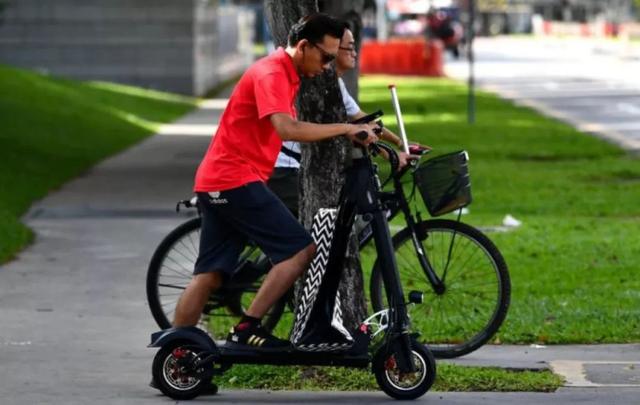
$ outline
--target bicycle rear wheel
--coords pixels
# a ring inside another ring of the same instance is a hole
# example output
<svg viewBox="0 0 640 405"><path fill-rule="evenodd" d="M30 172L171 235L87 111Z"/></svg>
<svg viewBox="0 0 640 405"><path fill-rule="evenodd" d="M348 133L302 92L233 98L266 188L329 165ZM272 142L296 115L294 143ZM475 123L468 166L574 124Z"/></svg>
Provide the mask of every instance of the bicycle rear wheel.
<svg viewBox="0 0 640 405"><path fill-rule="evenodd" d="M201 218L193 218L179 226L166 236L154 253L148 268L146 284L147 299L153 316L159 327L163 329L170 328L178 300L191 279L199 248ZM230 327L237 323L243 312L249 306L260 286L271 265L257 246L249 244L242 253L233 276L220 290L211 294L202 314L197 326L209 333L216 339L225 339ZM263 324L268 330L272 330L278 322L286 306L286 296L274 305L263 320Z"/></svg>
<svg viewBox="0 0 640 405"><path fill-rule="evenodd" d="M480 231L468 225L456 221L439 219L419 222L417 227L425 253L438 277L445 283L444 293L437 294L427 278L419 261L412 240L410 229L405 228L392 238L401 281L405 294L414 289L424 294L423 304L410 304L408 308L413 330L421 333L420 342L427 345L435 356L441 358L451 358L470 353L480 347L492 338L505 319L510 301L510 280L506 263L496 246ZM374 310L378 311L388 307L380 269L376 262L372 274L370 288L371 298Z"/></svg>

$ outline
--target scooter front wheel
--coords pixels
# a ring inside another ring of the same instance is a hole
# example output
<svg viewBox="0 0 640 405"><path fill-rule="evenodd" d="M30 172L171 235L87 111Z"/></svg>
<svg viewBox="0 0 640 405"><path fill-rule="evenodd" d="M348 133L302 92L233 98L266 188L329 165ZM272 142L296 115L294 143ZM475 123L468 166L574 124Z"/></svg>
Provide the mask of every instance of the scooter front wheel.
<svg viewBox="0 0 640 405"><path fill-rule="evenodd" d="M154 358L152 368L152 373L154 382L157 387L162 393L171 398L177 400L190 400L204 393L205 389L210 386L211 373L208 373L206 369L212 367L212 363L195 368L194 364L201 359L200 353L197 347L188 343L189 342L172 342L163 347L159 350Z"/></svg>
<svg viewBox="0 0 640 405"><path fill-rule="evenodd" d="M421 344L412 341L411 347L415 371L410 373L402 373L398 367L394 353L384 346L379 349L373 360L373 371L377 382L382 391L393 398L401 400L412 400L418 398L426 393L434 383L436 375L436 366L434 357L427 347Z"/></svg>

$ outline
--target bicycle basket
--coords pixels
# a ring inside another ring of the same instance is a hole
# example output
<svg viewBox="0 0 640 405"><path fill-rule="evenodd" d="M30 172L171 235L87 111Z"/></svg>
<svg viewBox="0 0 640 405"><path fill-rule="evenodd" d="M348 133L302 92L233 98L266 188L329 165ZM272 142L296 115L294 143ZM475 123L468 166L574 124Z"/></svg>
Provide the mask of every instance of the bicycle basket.
<svg viewBox="0 0 640 405"><path fill-rule="evenodd" d="M436 157L427 161L414 171L414 181L420 193L431 216L439 216L469 205L471 201L471 190L468 169L468 155L466 151L459 151Z"/></svg>

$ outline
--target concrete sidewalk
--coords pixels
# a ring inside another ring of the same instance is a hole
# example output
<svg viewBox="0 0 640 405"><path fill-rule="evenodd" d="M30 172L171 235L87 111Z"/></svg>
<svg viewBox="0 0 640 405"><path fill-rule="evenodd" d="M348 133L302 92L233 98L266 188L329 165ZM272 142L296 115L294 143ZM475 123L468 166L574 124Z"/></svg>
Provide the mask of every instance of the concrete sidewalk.
<svg viewBox="0 0 640 405"><path fill-rule="evenodd" d="M175 123L164 127L159 134L102 163L34 205L24 220L37 234L34 244L21 253L18 259L0 268L0 396L2 404L152 404L166 400L148 386L151 362L156 350L146 349L150 333L157 329L148 310L145 293L146 268L154 248L169 231L185 219L174 212L175 201L190 196L194 172L209 142L226 101L214 100ZM610 345L606 346L553 347L533 350L529 347L489 346L458 361L470 365L494 365L511 368L541 368L540 360L548 363L556 360L601 361L640 361L638 345ZM488 400L494 403L537 403L542 400L560 403L590 400L584 403L604 403L603 398L623 396L622 404L640 391L614 391L561 391L557 394L446 394L430 393L421 400L452 404L473 404ZM372 402L391 402L383 393L274 393L230 391L215 397L203 397L199 402L333 403L337 400L359 404L363 398Z"/></svg>
<svg viewBox="0 0 640 405"><path fill-rule="evenodd" d="M156 391L148 387L151 361L155 351L147 348L150 333L158 329L151 316L146 301L145 287L146 269L154 249L166 234L186 218L174 212L176 201L190 197L195 170L209 143L226 100L213 100L171 125L163 127L159 134L103 162L35 204L23 220L36 232L35 242L17 256L17 260L0 267L0 399L1 404L107 404L157 401Z"/></svg>
<svg viewBox="0 0 640 405"><path fill-rule="evenodd" d="M533 345L486 345L475 352L457 359L443 361L468 366L494 366L507 369L526 370L550 369L565 378L567 387L636 387L640 395L640 344L607 344L585 345Z"/></svg>

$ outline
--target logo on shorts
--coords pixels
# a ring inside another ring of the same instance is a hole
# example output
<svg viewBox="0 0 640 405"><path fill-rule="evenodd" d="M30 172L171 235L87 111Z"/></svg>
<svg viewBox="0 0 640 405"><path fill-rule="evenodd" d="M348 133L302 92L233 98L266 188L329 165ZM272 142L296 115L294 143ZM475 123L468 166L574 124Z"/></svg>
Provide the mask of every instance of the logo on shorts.
<svg viewBox="0 0 640 405"><path fill-rule="evenodd" d="M225 198L219 198L221 193L218 191L214 191L216 192L209 192L210 200L209 198L210 203L215 204L227 204L228 200Z"/></svg>

